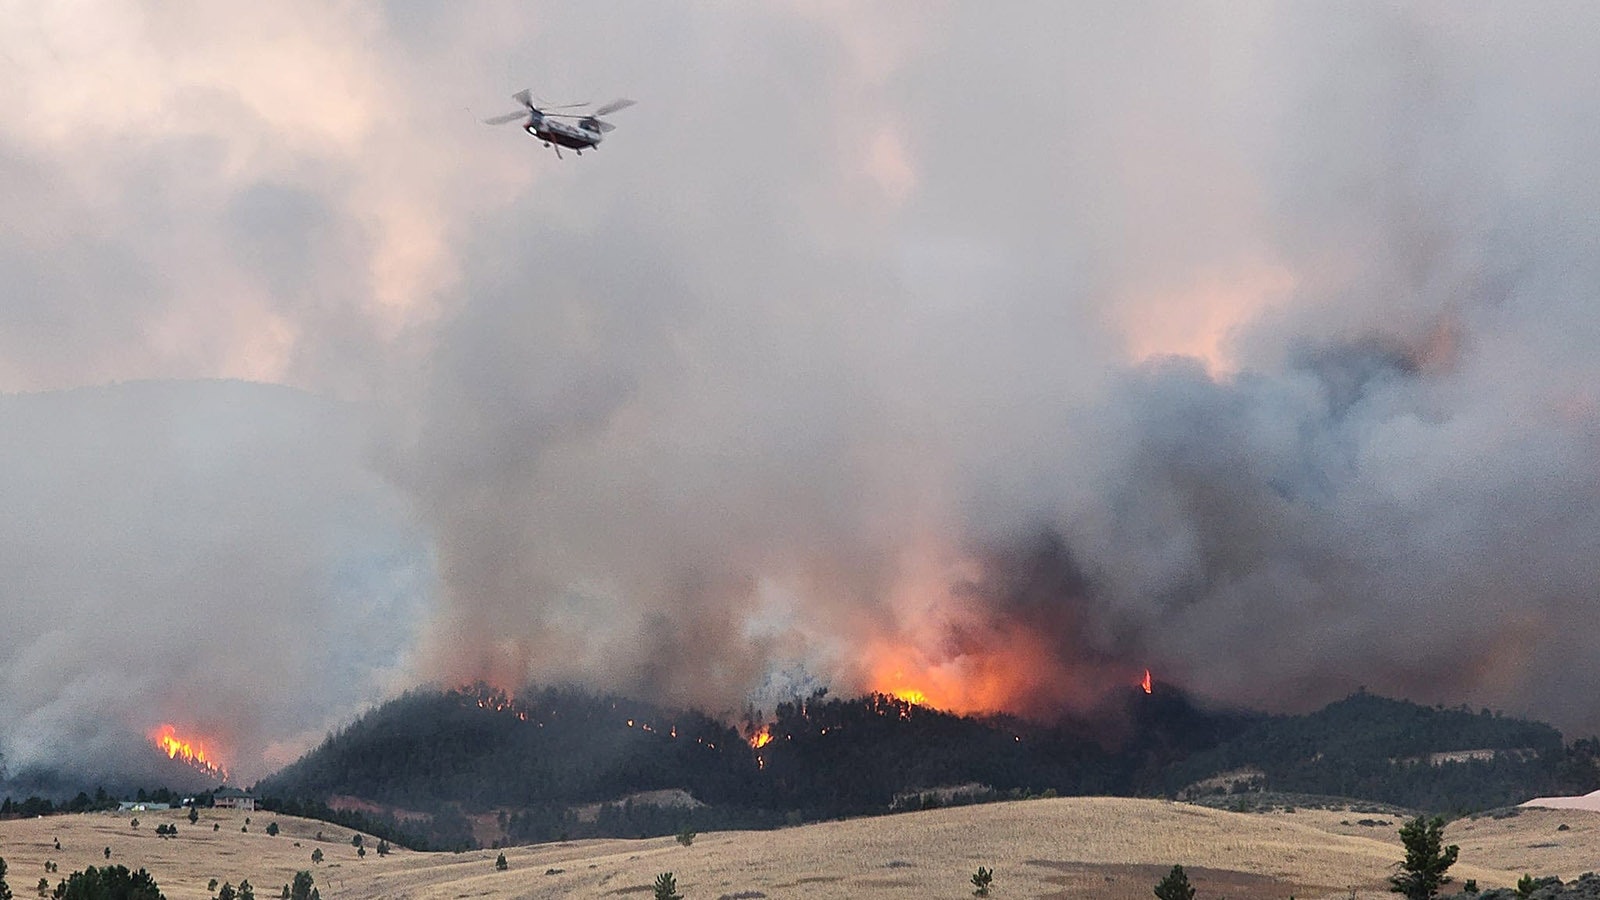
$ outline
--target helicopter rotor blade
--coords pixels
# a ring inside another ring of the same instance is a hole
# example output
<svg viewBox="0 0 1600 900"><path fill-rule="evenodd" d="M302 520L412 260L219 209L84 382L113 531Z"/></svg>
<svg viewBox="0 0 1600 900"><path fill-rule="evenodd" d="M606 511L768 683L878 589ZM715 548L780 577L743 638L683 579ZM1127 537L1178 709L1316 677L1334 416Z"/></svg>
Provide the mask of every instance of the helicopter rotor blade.
<svg viewBox="0 0 1600 900"><path fill-rule="evenodd" d="M604 105L598 109L594 110L593 115L597 117L606 115L634 105L636 101L624 98L620 98Z"/></svg>
<svg viewBox="0 0 1600 900"><path fill-rule="evenodd" d="M530 111L535 109L531 96L531 91L528 89L524 89L511 96L517 101Z"/></svg>
<svg viewBox="0 0 1600 900"><path fill-rule="evenodd" d="M525 110L517 111L494 117L482 120L485 124L494 125L505 124L522 118L530 114Z"/></svg>
<svg viewBox="0 0 1600 900"><path fill-rule="evenodd" d="M594 122L596 128L602 133L608 133L614 130L616 126L606 121L596 119Z"/></svg>

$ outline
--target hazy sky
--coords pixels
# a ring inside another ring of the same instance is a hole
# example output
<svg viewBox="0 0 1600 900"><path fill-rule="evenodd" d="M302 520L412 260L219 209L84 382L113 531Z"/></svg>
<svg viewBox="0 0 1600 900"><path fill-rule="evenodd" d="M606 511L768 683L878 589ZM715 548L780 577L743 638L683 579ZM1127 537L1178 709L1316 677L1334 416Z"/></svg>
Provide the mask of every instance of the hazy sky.
<svg viewBox="0 0 1600 900"><path fill-rule="evenodd" d="M564 678L721 710L794 682L924 692L936 704L1049 713L1152 670L1208 698L1280 709L1307 708L1357 688L1536 715L1585 734L1599 728L1600 402L1600 11L1591 4L760 3L0 3L0 573L0 749L7 765L113 766L162 721L212 737L243 781L267 773L369 702L425 680ZM636 98L598 152L560 160L514 126L483 126L524 86L552 103Z"/></svg>

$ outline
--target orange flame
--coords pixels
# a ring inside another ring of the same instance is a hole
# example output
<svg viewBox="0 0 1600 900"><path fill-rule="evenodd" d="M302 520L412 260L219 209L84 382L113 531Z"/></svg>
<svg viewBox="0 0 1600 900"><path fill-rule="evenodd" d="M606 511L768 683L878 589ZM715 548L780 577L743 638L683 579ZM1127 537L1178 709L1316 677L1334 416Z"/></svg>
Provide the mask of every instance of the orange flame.
<svg viewBox="0 0 1600 900"><path fill-rule="evenodd" d="M1007 629L994 636L993 648L977 648L958 654L926 650L915 641L884 640L875 643L868 652L863 681L866 688L911 704L965 714L1019 710L1029 699L1053 692L1053 685L1071 685L1072 678L1040 636L1018 629Z"/></svg>
<svg viewBox="0 0 1600 900"><path fill-rule="evenodd" d="M207 742L200 738L185 738L178 735L175 726L165 723L150 731L149 739L163 752L173 759L179 759L186 764L209 775L225 779L227 774L225 768L215 760L214 753L207 748Z"/></svg>
<svg viewBox="0 0 1600 900"><path fill-rule="evenodd" d="M922 691L912 688L901 688L888 691L889 695L898 699L914 705L928 705L927 697Z"/></svg>
<svg viewBox="0 0 1600 900"><path fill-rule="evenodd" d="M764 725L747 739L752 749L760 749L770 743L773 739L770 730L770 726Z"/></svg>
<svg viewBox="0 0 1600 900"><path fill-rule="evenodd" d="M1153 693L1152 686L1152 678L1150 670L1147 668L1139 685L1147 695Z"/></svg>

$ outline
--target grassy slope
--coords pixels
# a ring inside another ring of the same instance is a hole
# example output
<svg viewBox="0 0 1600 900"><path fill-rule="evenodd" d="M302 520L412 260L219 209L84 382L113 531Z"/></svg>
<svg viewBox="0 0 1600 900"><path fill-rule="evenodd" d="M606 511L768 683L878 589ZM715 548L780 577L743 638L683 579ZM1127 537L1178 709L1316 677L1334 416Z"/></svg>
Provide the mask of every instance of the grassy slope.
<svg viewBox="0 0 1600 900"><path fill-rule="evenodd" d="M1160 801L1108 798L1066 798L949 809L768 831L703 834L687 849L670 839L590 841L508 849L509 872L493 870L494 850L457 854L396 853L359 859L349 841L352 832L324 823L253 812L249 833L239 832L245 814L210 810L192 827L179 811L140 814L140 829L129 828L129 814L91 814L0 822L0 853L10 865L8 881L19 899L30 898L47 858L59 862L62 874L104 861L102 848L112 846L112 862L151 870L170 900L203 900L208 879L251 880L262 900L275 896L298 868L311 869L325 898L490 898L592 896L647 897L656 872L675 871L681 892L692 900L756 891L771 897L969 897L968 877L981 864L995 869L995 896L1147 898L1155 881L1174 863L1183 863L1203 896L1250 900L1347 897L1352 885L1363 898L1391 897L1383 882L1401 853L1395 829L1340 825L1366 815L1305 809L1295 813L1240 814ZM1463 846L1458 878L1475 877L1483 887L1511 885L1523 871L1571 878L1594 867L1600 852L1600 814L1532 809L1512 819L1464 820L1451 825L1447 838ZM177 823L180 837L164 842L153 833L161 822ZM328 857L319 867L308 860L315 846ZM272 819L283 829L276 838L263 833ZM312 837L320 829L328 840L319 844Z"/></svg>

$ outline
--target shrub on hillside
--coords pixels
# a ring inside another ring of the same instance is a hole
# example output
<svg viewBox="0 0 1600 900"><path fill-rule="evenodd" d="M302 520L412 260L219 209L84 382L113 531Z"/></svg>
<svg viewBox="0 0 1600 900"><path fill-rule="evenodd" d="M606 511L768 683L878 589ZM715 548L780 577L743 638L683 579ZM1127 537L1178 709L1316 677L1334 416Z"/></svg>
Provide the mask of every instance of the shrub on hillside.
<svg viewBox="0 0 1600 900"><path fill-rule="evenodd" d="M984 897L988 896L993 881L992 870L981 866L971 878L971 882L975 888L973 892L975 896Z"/></svg>
<svg viewBox="0 0 1600 900"><path fill-rule="evenodd" d="M654 900L683 900L682 895L678 894L673 873L669 872L659 873L654 883Z"/></svg>

